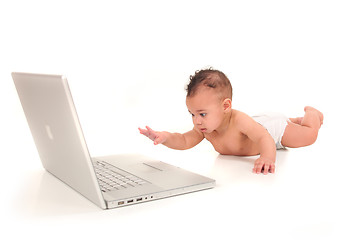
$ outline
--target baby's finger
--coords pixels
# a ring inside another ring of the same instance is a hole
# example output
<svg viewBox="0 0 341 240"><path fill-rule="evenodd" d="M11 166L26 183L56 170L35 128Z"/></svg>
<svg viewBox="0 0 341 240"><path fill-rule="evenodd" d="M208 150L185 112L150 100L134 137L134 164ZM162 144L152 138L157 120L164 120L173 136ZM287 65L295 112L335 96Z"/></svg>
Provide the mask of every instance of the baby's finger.
<svg viewBox="0 0 341 240"><path fill-rule="evenodd" d="M146 129L151 132L154 132L154 130L153 130L148 126L146 126Z"/></svg>
<svg viewBox="0 0 341 240"><path fill-rule="evenodd" d="M138 128L141 134L146 135L147 131L147 130L139 128Z"/></svg>
<svg viewBox="0 0 341 240"><path fill-rule="evenodd" d="M270 165L266 163L267 164L264 164L263 170L263 174L266 175L268 174L270 167Z"/></svg>
<svg viewBox="0 0 341 240"><path fill-rule="evenodd" d="M253 172L257 174L261 173L262 167L263 167L263 163L256 163L254 167L254 171Z"/></svg>
<svg viewBox="0 0 341 240"><path fill-rule="evenodd" d="M158 145L159 144L163 141L162 140L160 136L157 136L154 141L154 145Z"/></svg>

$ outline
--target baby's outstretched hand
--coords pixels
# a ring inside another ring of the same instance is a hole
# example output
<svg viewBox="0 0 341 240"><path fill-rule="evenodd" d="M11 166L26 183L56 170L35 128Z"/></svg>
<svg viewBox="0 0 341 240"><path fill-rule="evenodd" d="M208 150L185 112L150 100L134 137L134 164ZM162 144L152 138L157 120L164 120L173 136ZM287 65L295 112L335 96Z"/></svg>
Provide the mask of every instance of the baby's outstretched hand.
<svg viewBox="0 0 341 240"><path fill-rule="evenodd" d="M275 161L272 160L267 158L260 157L255 161L254 166L253 173L259 174L259 173L263 172L265 175L269 173L274 173L275 171Z"/></svg>
<svg viewBox="0 0 341 240"><path fill-rule="evenodd" d="M161 144L165 142L166 140L166 135L162 132L158 132L151 129L150 127L146 126L146 129L144 129L138 128L141 134L145 135L147 137L153 141L154 141L154 145Z"/></svg>

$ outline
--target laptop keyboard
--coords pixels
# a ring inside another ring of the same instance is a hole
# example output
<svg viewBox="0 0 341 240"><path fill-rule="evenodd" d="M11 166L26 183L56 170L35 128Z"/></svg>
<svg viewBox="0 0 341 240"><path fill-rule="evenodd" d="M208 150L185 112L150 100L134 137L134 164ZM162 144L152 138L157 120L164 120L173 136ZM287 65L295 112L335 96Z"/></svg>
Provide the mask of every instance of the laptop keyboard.
<svg viewBox="0 0 341 240"><path fill-rule="evenodd" d="M125 189L133 187L138 187L150 183L146 181L129 173L124 171L109 164L103 161L94 161L93 163L96 174L99 181L99 184L102 192L107 192Z"/></svg>

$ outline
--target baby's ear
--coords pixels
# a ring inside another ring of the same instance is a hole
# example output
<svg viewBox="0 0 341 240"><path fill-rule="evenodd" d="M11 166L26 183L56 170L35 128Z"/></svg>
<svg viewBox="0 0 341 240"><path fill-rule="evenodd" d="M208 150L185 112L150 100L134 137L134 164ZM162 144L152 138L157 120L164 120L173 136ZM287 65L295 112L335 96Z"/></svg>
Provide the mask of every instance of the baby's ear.
<svg viewBox="0 0 341 240"><path fill-rule="evenodd" d="M229 111L232 107L232 103L231 99L227 98L225 99L224 99L223 103L224 111Z"/></svg>

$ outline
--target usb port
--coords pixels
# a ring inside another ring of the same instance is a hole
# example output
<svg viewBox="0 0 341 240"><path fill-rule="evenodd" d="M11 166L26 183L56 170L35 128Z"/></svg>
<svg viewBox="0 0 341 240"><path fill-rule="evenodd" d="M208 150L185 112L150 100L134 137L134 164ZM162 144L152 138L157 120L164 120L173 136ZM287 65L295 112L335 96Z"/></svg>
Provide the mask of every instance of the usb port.
<svg viewBox="0 0 341 240"><path fill-rule="evenodd" d="M127 203L131 203L135 200L131 199L133 200L128 200Z"/></svg>
<svg viewBox="0 0 341 240"><path fill-rule="evenodd" d="M124 201L120 201L119 203L118 201L118 205L123 205L124 203Z"/></svg>
<svg viewBox="0 0 341 240"><path fill-rule="evenodd" d="M142 201L142 196L141 198L137 198L136 201Z"/></svg>

